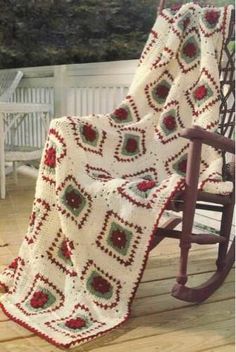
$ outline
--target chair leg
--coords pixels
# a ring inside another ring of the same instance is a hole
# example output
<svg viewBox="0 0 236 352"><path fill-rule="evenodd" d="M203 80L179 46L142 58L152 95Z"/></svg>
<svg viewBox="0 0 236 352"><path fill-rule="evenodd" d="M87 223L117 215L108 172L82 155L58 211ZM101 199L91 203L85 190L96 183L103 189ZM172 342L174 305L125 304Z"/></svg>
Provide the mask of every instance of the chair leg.
<svg viewBox="0 0 236 352"><path fill-rule="evenodd" d="M180 271L179 277L177 278L177 282L172 289L172 296L181 300L189 302L200 303L210 297L223 282L232 268L235 258L235 239L231 244L229 250L228 247L232 223L234 206L234 192L233 192L231 204L225 206L222 214L220 236L224 237L226 241L219 244L217 264L217 271L207 280L198 286L191 288L186 286L187 278L187 267L188 253L190 245L187 241L183 241L188 237L187 233L191 233L192 229L195 206L194 202L190 202L187 196L183 214L183 221L182 240L180 243L181 250Z"/></svg>
<svg viewBox="0 0 236 352"><path fill-rule="evenodd" d="M174 217L170 219L163 225L163 227L165 230L170 229L174 229L176 226L182 222L182 218L180 217ZM158 228L156 232L153 236L150 243L149 250L150 251L154 249L165 237L165 236L159 234L158 230Z"/></svg>
<svg viewBox="0 0 236 352"><path fill-rule="evenodd" d="M223 209L221 221L220 236L224 237L227 240L223 243L219 243L218 253L218 257L216 263L218 271L222 271L226 265L226 261L228 246L230 238L232 224L234 211L234 199L232 199L232 203L228 205L225 205ZM234 197L234 193L233 191L232 197Z"/></svg>
<svg viewBox="0 0 236 352"><path fill-rule="evenodd" d="M15 184L17 184L17 162L15 161L13 161L13 175Z"/></svg>
<svg viewBox="0 0 236 352"><path fill-rule="evenodd" d="M188 302L197 303L201 303L212 295L222 284L229 273L234 263L235 259L235 239L234 239L228 251L224 261L225 264L222 270L218 270L207 280L203 283L196 287L190 288L184 285L177 284L173 287L172 292L172 296L181 300Z"/></svg>
<svg viewBox="0 0 236 352"><path fill-rule="evenodd" d="M190 236L192 233L197 197L198 189L198 181L200 168L201 156L201 142L197 141L191 141L189 150L187 166L186 179L185 197L184 201L183 218L182 232L180 242L180 262L179 273L177 277L177 284L181 285L185 285L187 281L187 272L188 254L191 247L191 243Z"/></svg>
<svg viewBox="0 0 236 352"><path fill-rule="evenodd" d="M195 207L196 203L189 201L190 202L185 201L188 203L188 212L184 211L183 214L183 219L182 232L180 242L180 260L179 273L176 279L177 283L182 285L186 284L187 280L188 280L187 273L188 256L190 248L191 248L191 244L189 235L193 234L192 233L193 224L194 220Z"/></svg>
<svg viewBox="0 0 236 352"><path fill-rule="evenodd" d="M3 116L4 115L0 114L0 179L1 195L1 199L5 199L6 192L5 187L6 187L5 182L5 161L4 142L4 125Z"/></svg>

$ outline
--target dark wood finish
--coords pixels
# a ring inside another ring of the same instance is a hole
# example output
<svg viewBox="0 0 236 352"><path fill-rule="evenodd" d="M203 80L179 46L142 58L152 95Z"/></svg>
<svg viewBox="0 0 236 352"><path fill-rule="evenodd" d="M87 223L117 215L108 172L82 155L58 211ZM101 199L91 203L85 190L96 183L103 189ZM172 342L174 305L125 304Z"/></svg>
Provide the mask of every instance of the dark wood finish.
<svg viewBox="0 0 236 352"><path fill-rule="evenodd" d="M220 113L220 121L218 129L218 133L223 136L230 138L233 136L235 128L235 50L230 49L230 42L235 42L235 9L232 12L228 36L222 54L227 58L225 66L222 63L222 57L221 59L220 70L221 84L221 88L220 92L221 96ZM230 98L232 98L232 103L229 103ZM227 88L225 91L224 88L227 84Z"/></svg>
<svg viewBox="0 0 236 352"><path fill-rule="evenodd" d="M197 287L191 288L186 287L188 286L178 284L178 283L173 286L171 294L175 298L189 302L194 302L199 303L205 300L211 296L215 291L215 290L221 286L228 274L234 263L235 259L235 240L234 240L228 252L223 269L221 271L217 271L205 282Z"/></svg>
<svg viewBox="0 0 236 352"><path fill-rule="evenodd" d="M169 230L174 229L177 225L181 223L182 219L180 217L176 217L174 218L172 220L172 218L165 224L165 228L161 229L159 229L154 233L149 246L149 251L150 251L154 248L166 237L167 237L166 234ZM159 230L163 230L162 232Z"/></svg>
<svg viewBox="0 0 236 352"><path fill-rule="evenodd" d="M183 130L180 135L181 137L186 138L191 140L196 139L200 141L204 144L211 146L217 149L221 149L222 151L231 153L235 153L235 145L234 141L228 138L218 134L209 132L198 126L194 126L194 127L186 129Z"/></svg>
<svg viewBox="0 0 236 352"><path fill-rule="evenodd" d="M214 194L206 192L199 191L198 194L198 201L201 201L206 202L219 204L226 205L231 203L232 201L231 197L227 195L226 196L222 195Z"/></svg>
<svg viewBox="0 0 236 352"><path fill-rule="evenodd" d="M226 242L226 238L220 235L208 234L202 233L204 234L197 234L191 233L193 234L189 235L189 239L191 243L202 244L209 244L224 243ZM167 237L168 238L180 239L181 235L182 235L182 231L170 229L171 228L165 229L167 228L159 228L156 234L157 238Z"/></svg>
<svg viewBox="0 0 236 352"><path fill-rule="evenodd" d="M222 212L222 207L220 206L211 205L207 204L197 203L196 205L196 209L209 210L217 212Z"/></svg>
<svg viewBox="0 0 236 352"><path fill-rule="evenodd" d="M206 192L198 191L197 196L197 200L200 202L204 202L217 204L222 205L227 205L232 203L232 199L230 195L222 195L214 194ZM183 211L184 203L184 191L182 191L173 199L169 202L167 209L179 212L179 211ZM213 206L209 204L209 208L208 210L211 210L222 211L222 207L220 208L216 206ZM197 203L195 207L200 209L202 207L202 203ZM206 207L203 208L207 210Z"/></svg>
<svg viewBox="0 0 236 352"><path fill-rule="evenodd" d="M230 236L233 218L234 210L235 196L235 192L234 190L231 196L232 198L232 203L223 207L222 216L221 222L220 235L224 237L226 240L224 244L220 244L218 250L218 257L216 261L216 264L219 271L223 270L224 268L227 255L227 251L229 243Z"/></svg>
<svg viewBox="0 0 236 352"><path fill-rule="evenodd" d="M226 65L222 65L222 56L220 63L221 91L220 120L219 127L217 133L212 133L196 126L182 131L181 136L190 140L186 177L186 186L185 190L178 193L169 203L168 209L183 212L182 219L182 231L173 230L174 221L169 228L158 228L154 237L152 249L161 241L166 237L179 239L180 247L180 259L179 272L177 276L177 283L173 286L172 293L173 297L190 302L201 302L206 299L221 285L228 274L235 260L235 239L230 245L230 233L232 225L233 213L235 201L234 196L234 192L230 195L220 195L203 192L198 190L198 182L200 169L201 151L202 143L221 150L224 162L222 172L224 180L230 180L234 181L234 161L226 166L225 157L226 152L231 153L235 155L235 146L231 138L233 134L235 122L235 77L234 50L230 50L229 43L235 40L235 11L232 11L229 33L223 49L223 53L227 59ZM219 243L218 256L216 262L216 271L211 278L201 285L190 289L186 284L188 278L187 273L188 255L191 247L191 243L203 244L212 244ZM220 235L204 234L193 234L192 232L195 210L196 208L200 209L211 210L222 212ZM164 8L165 0L160 1L159 12ZM227 85L227 89L223 88Z"/></svg>
<svg viewBox="0 0 236 352"><path fill-rule="evenodd" d="M180 284L185 284L187 281L187 269L188 253L191 246L191 242L190 237L192 230L194 219L198 190L198 182L200 169L201 155L201 150L202 144L197 140L195 140L190 142L188 162L187 163L187 167L185 184L184 201L183 215L182 228L182 234L180 240L180 247L181 251L179 273L177 277L177 282Z"/></svg>

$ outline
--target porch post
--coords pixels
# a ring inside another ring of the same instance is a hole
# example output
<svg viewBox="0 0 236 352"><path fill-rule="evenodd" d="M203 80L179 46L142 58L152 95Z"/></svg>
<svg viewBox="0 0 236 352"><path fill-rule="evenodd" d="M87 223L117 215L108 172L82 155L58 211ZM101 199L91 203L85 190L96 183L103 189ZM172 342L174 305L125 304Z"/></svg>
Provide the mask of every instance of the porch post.
<svg viewBox="0 0 236 352"><path fill-rule="evenodd" d="M60 66L55 66L54 71L54 117L58 117L65 116L67 113L67 91L68 87L67 80L67 69L66 65L58 65Z"/></svg>

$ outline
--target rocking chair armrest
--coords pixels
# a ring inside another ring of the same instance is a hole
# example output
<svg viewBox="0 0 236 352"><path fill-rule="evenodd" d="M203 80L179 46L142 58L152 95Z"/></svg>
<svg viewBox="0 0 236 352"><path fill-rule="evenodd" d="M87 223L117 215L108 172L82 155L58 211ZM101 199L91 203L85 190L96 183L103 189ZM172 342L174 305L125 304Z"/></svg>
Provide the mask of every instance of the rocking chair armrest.
<svg viewBox="0 0 236 352"><path fill-rule="evenodd" d="M204 129L198 126L193 126L195 127L184 129L180 134L180 136L191 140L198 140L202 142L202 143L213 147L230 153L235 154L235 145L234 141L229 138L207 131Z"/></svg>

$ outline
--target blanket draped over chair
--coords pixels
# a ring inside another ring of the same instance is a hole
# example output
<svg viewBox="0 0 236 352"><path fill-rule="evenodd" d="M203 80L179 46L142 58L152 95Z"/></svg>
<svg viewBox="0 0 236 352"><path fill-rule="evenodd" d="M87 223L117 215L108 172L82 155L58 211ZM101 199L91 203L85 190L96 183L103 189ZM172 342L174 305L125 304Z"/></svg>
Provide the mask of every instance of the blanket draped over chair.
<svg viewBox="0 0 236 352"><path fill-rule="evenodd" d="M29 227L16 259L0 274L0 281L7 291L1 298L1 307L11 319L54 344L63 347L72 347L96 337L118 326L128 318L132 302L147 261L150 239L156 228L165 222L165 210L170 199L177 191L184 188L184 178L186 170L188 142L179 137L180 130L195 124L213 132L217 129L219 114L219 73L218 66L230 19L231 7L217 8L203 8L193 3L184 5L177 10L164 9L156 21L141 56L137 70L127 96L111 114L81 117L73 116L59 118L52 120L41 162ZM232 191L232 183L222 181L221 173L222 159L220 153L209 146L203 149L199 188L209 192L224 193Z"/></svg>

